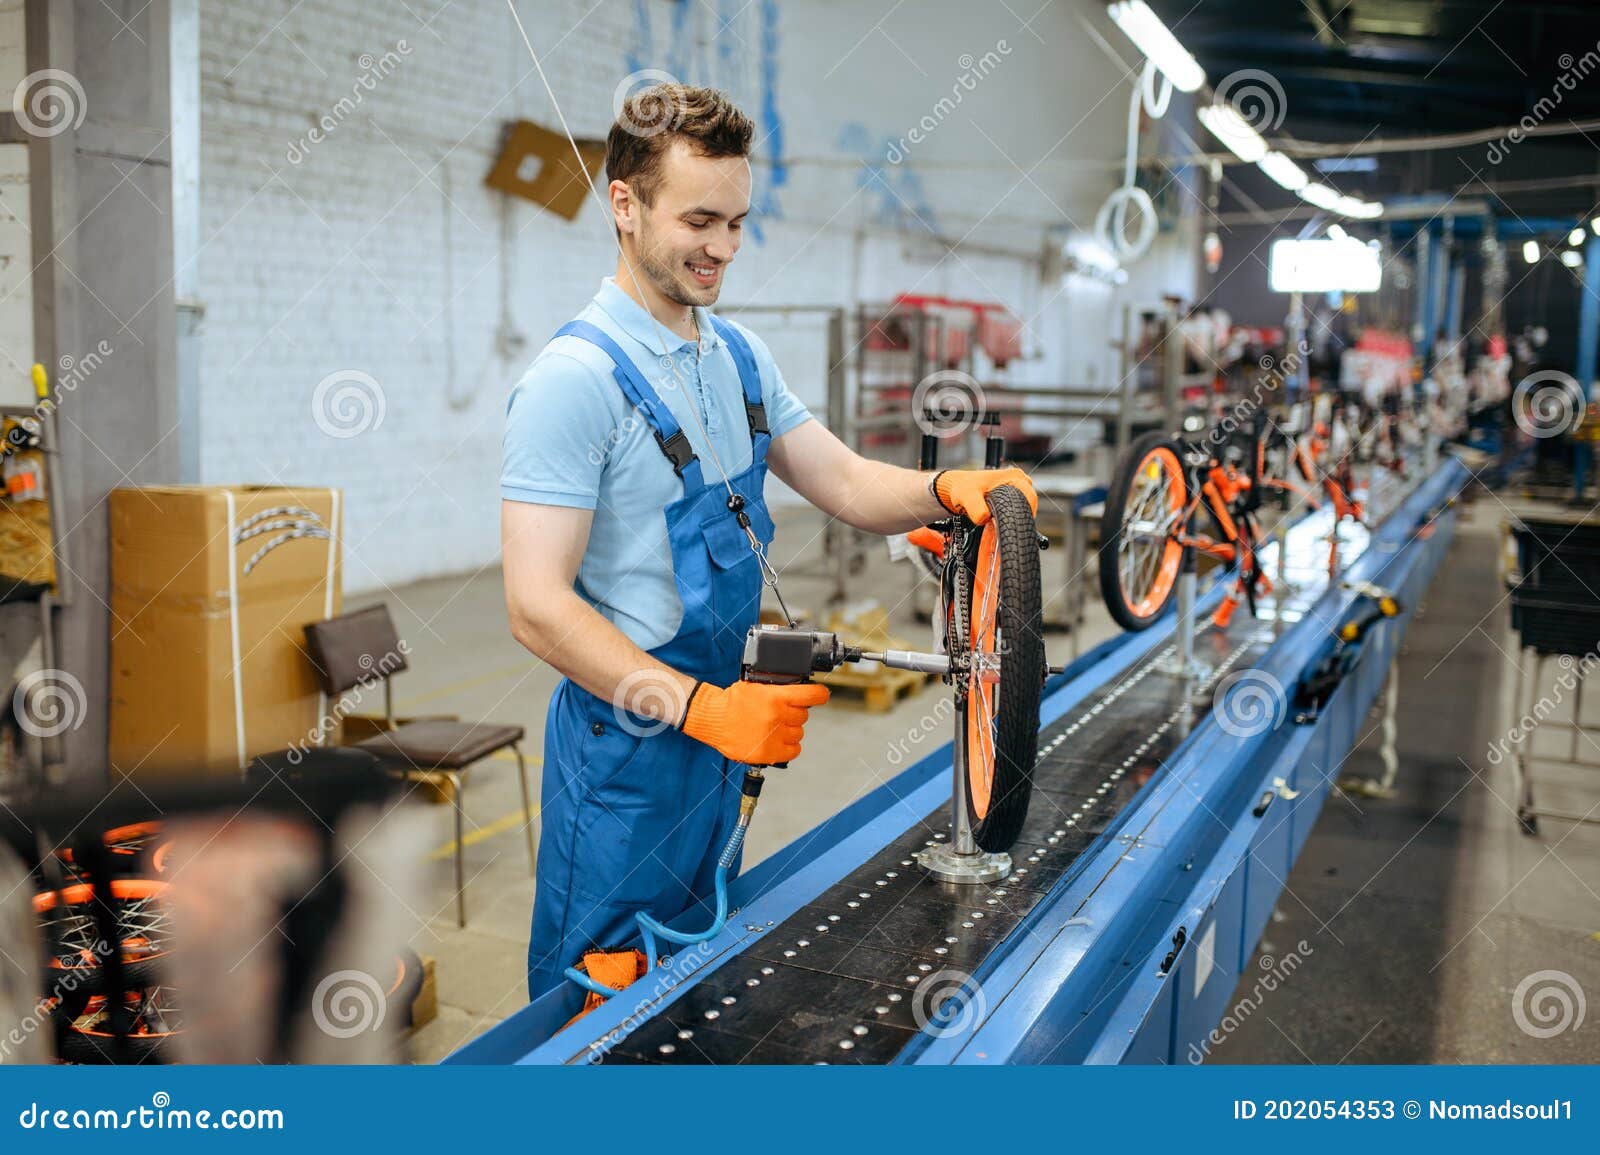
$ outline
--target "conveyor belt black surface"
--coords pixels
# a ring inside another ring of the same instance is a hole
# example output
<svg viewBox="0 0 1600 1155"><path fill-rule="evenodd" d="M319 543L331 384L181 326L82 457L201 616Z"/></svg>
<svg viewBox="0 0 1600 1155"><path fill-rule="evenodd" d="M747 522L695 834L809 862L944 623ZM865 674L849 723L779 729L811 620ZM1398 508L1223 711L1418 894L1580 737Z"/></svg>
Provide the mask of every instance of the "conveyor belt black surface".
<svg viewBox="0 0 1600 1155"><path fill-rule="evenodd" d="M932 880L912 859L916 849L949 835L948 805L931 813L840 883L754 941L742 954L691 986L681 998L612 1046L601 1061L613 1063L766 1064L783 1063L886 1063L897 1057L944 998L949 998L1008 936L1152 777L1209 705L1215 688L1231 669L1248 666L1274 639L1274 626L1240 613L1227 631L1206 630L1196 640L1196 653L1214 668L1199 687L1158 671L1155 666L1172 648L1158 651L1098 696L1042 729L1029 816L1013 854L1013 874L997 883L959 886Z"/></svg>

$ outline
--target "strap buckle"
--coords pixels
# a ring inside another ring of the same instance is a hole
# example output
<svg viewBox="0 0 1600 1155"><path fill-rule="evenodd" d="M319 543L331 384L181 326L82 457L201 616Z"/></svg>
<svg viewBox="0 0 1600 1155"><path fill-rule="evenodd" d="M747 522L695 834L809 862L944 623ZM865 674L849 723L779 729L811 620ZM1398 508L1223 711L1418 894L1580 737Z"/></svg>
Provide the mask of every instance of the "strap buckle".
<svg viewBox="0 0 1600 1155"><path fill-rule="evenodd" d="M658 430L654 432L655 439L663 452L672 463L675 474L681 478L684 469L697 458L688 439L684 432L680 429L669 438L664 438Z"/></svg>
<svg viewBox="0 0 1600 1155"><path fill-rule="evenodd" d="M770 434L764 404L759 402L755 403L747 402L745 406L747 418L752 436L759 434Z"/></svg>

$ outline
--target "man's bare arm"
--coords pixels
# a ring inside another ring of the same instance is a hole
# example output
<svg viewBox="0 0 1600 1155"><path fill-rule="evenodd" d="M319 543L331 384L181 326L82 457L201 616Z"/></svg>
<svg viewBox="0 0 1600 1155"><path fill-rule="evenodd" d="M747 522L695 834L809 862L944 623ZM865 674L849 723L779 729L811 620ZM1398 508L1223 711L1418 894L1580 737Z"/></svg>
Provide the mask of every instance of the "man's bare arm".
<svg viewBox="0 0 1600 1155"><path fill-rule="evenodd" d="M592 511L506 500L502 502L502 548L505 591L512 635L528 650L596 696L641 715L678 725L695 682L645 653L574 591L574 583L588 540Z"/></svg>
<svg viewBox="0 0 1600 1155"><path fill-rule="evenodd" d="M768 453L773 473L828 515L864 531L881 534L905 532L950 515L929 490L932 475L864 458L853 452L818 421L807 421L774 440Z"/></svg>

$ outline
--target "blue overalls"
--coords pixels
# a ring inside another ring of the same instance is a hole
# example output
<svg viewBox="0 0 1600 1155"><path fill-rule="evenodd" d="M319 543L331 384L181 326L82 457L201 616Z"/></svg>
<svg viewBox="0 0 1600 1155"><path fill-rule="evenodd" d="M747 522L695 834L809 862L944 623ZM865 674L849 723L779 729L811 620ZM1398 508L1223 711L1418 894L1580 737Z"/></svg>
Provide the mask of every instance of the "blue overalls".
<svg viewBox="0 0 1600 1155"><path fill-rule="evenodd" d="M744 766L663 723L629 715L564 678L553 694L546 721L542 793L542 830L528 959L530 1000L567 981L562 974L588 947L621 948L636 937L639 910L666 922L698 903L708 924L714 914L713 881L719 853L736 820ZM555 334L580 337L608 354L624 396L649 425L683 483L683 495L664 508L676 588L683 605L682 625L670 641L648 652L659 661L691 677L722 688L738 679L745 633L759 620L762 571L720 478L708 481L678 421L624 351L601 328L575 320ZM730 480L764 548L775 531L763 497L769 437L758 369L748 344L736 328L713 317L711 323L732 357L741 382L752 440L752 464Z"/></svg>

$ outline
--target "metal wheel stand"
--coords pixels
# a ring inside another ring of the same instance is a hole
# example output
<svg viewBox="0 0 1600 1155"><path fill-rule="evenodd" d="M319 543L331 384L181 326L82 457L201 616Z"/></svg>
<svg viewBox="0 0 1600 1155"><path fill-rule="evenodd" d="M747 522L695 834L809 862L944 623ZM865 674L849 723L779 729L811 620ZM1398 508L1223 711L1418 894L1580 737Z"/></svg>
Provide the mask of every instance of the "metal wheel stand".
<svg viewBox="0 0 1600 1155"><path fill-rule="evenodd" d="M1392 661L1387 673L1382 697L1383 713L1380 725L1380 758L1384 767L1384 774L1378 779L1362 776L1346 776L1339 781L1339 788L1347 794L1358 794L1373 798L1393 798L1399 766L1397 746L1398 720L1398 657Z"/></svg>
<svg viewBox="0 0 1600 1155"><path fill-rule="evenodd" d="M1293 595L1300 592L1300 585L1287 578L1287 543L1288 523L1286 518L1280 518L1273 530L1273 535L1278 547L1275 567L1276 571L1274 596L1276 604L1279 608Z"/></svg>
<svg viewBox="0 0 1600 1155"><path fill-rule="evenodd" d="M1178 577L1177 596L1178 605L1177 642L1176 650L1159 661L1156 666L1157 672L1200 683L1212 673L1211 667L1196 657L1194 651L1194 608L1196 596L1197 574L1193 549L1186 547L1183 556L1182 569Z"/></svg>
<svg viewBox="0 0 1600 1155"><path fill-rule="evenodd" d="M968 731L968 700L960 688L954 660L956 655L950 654L952 689L958 693L953 750L953 762L951 842L927 847L917 853L915 858L933 877L946 882L971 884L997 881L1011 874L1012 862L1009 854L985 852L977 846L973 837L968 809L968 789L965 742ZM984 416L981 423L988 431L985 448L985 467L999 468L1003 457L1003 441L998 435L999 416L991 413ZM924 436L919 461L923 468L934 468L938 440Z"/></svg>
<svg viewBox="0 0 1600 1155"><path fill-rule="evenodd" d="M916 859L931 875L942 881L956 883L984 883L1006 878L1012 871L1012 860L1006 852L990 853L978 848L973 838L968 809L966 757L963 739L967 725L966 708L964 703L958 710L956 718L957 736L953 745L952 840L948 843L940 843L917 852Z"/></svg>

